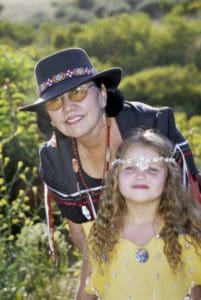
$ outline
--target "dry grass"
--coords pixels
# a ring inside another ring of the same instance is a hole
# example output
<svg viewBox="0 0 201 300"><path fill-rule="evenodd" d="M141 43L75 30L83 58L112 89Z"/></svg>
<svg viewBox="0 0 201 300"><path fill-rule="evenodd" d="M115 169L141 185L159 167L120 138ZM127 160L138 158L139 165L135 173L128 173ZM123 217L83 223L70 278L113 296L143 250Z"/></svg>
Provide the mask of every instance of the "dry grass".
<svg viewBox="0 0 201 300"><path fill-rule="evenodd" d="M39 19L50 19L53 17L53 13L52 0L0 0L0 4L4 7L0 15L0 20L7 20L18 23L27 23L31 22L34 23L34 18Z"/></svg>

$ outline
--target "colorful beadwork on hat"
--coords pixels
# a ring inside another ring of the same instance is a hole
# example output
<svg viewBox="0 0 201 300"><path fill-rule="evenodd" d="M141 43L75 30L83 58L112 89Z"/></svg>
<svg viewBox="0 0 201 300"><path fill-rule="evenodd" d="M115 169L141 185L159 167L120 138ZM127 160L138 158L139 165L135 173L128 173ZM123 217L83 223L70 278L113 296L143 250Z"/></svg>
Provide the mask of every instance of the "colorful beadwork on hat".
<svg viewBox="0 0 201 300"><path fill-rule="evenodd" d="M47 88L52 86L59 82L64 80L65 79L70 78L87 75L95 75L97 72L95 68L81 67L80 68L76 68L71 70L67 70L64 72L59 73L52 76L52 78L49 78L44 81L40 84L38 89L40 94L44 92Z"/></svg>
<svg viewBox="0 0 201 300"><path fill-rule="evenodd" d="M143 171L148 169L149 167L149 163L154 162L162 162L162 161L166 163L172 163L176 164L176 162L174 158L170 157L155 157L150 159L146 159L143 157L138 158L140 159L116 159L112 162L112 166L128 164L135 164L136 167Z"/></svg>

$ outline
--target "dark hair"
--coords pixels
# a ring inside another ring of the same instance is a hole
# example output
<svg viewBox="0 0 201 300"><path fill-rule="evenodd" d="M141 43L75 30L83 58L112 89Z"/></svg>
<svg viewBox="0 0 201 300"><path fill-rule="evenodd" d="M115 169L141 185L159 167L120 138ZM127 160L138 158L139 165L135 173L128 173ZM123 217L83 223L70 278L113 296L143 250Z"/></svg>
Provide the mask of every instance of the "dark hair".
<svg viewBox="0 0 201 300"><path fill-rule="evenodd" d="M114 117L122 110L124 98L122 93L115 87L109 87L111 88L107 88L107 104L105 108L107 116L112 117ZM40 105L36 110L36 118L38 127L41 132L45 137L47 139L51 138L53 132L53 128L50 121L50 118L44 106L45 105ZM95 84L99 89L101 84L100 82L95 82Z"/></svg>
<svg viewBox="0 0 201 300"><path fill-rule="evenodd" d="M107 89L107 104L105 110L106 110L106 114L110 117L114 117L122 110L123 106L123 101L125 100L121 91L118 89L114 87Z"/></svg>
<svg viewBox="0 0 201 300"><path fill-rule="evenodd" d="M39 129L46 139L50 139L53 133L53 127L52 127L50 118L44 106L45 105L40 105L36 110L36 121Z"/></svg>

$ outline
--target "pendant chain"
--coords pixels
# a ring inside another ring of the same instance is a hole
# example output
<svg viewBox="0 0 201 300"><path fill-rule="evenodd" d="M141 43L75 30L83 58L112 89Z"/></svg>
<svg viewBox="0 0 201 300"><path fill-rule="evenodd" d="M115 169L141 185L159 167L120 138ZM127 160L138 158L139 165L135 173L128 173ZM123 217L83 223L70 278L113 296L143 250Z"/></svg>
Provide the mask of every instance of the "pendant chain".
<svg viewBox="0 0 201 300"><path fill-rule="evenodd" d="M105 144L106 144L105 150L104 161L104 165L102 181L102 187L103 187L106 174L109 168L109 164L111 156L110 143L110 122L109 118L107 118L106 123L106 140ZM74 170L77 176L77 180L79 180L80 179L83 185L86 189L90 189L89 188L85 180L84 179L83 173L80 165L81 163L79 157L76 139L74 138L72 138L72 147L74 159L76 160L76 166L77 164L76 171ZM78 186L78 183L77 184Z"/></svg>

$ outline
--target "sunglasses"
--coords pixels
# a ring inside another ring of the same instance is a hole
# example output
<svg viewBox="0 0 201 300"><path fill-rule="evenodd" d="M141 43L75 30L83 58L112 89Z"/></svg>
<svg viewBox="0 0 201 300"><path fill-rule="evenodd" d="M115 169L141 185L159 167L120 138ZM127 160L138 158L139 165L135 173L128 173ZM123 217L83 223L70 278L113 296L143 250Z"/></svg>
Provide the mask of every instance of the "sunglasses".
<svg viewBox="0 0 201 300"><path fill-rule="evenodd" d="M81 86L76 88L72 90L68 93L68 97L71 101L76 102L80 102L82 101L87 97L88 93L88 89L96 84L92 83L91 85L87 86ZM63 107L64 101L63 97L61 96L60 96L45 103L45 108L50 111L54 111L58 110Z"/></svg>

